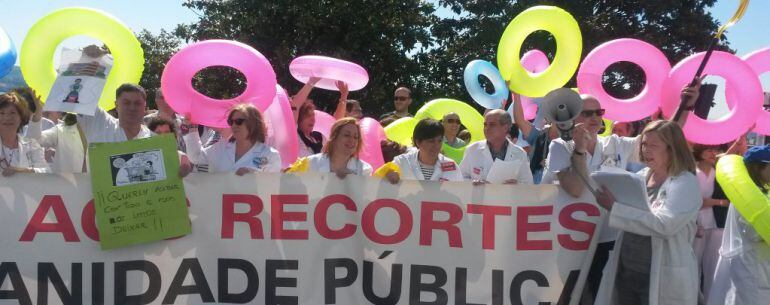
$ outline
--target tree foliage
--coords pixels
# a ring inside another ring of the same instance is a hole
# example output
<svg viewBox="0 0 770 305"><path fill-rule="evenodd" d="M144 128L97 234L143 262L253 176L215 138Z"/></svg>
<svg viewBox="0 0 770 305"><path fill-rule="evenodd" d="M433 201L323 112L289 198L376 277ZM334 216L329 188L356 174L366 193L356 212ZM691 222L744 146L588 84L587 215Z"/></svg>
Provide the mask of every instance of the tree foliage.
<svg viewBox="0 0 770 305"><path fill-rule="evenodd" d="M719 24L707 10L714 5L716 0L651 1L639 0L435 0L431 1L409 0L304 1L294 0L267 1L233 0L188 0L183 5L198 13L200 18L196 23L179 25L171 34L163 31L158 37L145 32L140 34L148 61L142 83L150 88L156 88L163 65L180 45L179 38L189 43L209 39L232 39L251 45L267 57L276 71L278 82L290 92L295 92L303 85L289 75L288 64L298 56L316 54L334 57L358 63L369 71L370 81L367 87L351 94L350 98L359 99L366 114L375 117L384 112L392 110L393 89L401 85L413 88L413 112L423 103L434 98L447 97L471 101L463 84L463 70L469 61L482 58L496 63L497 44L508 23L522 11L536 5L554 5L565 9L577 19L583 35L583 57L601 43L618 38L637 38L658 46L673 64L693 53L705 50ZM244 88L242 75L232 69L216 67L198 75L194 84L200 91L214 97L230 97L238 95ZM620 97L629 97L640 91L644 82L643 72L633 64L621 63L612 66L604 77L605 86L611 94ZM521 52L539 48L552 59L557 47L551 35L545 32L535 32L527 38ZM337 98L336 92L315 89L313 96L321 108L331 110ZM729 50L725 42L720 48ZM574 86L574 78L569 85Z"/></svg>
<svg viewBox="0 0 770 305"><path fill-rule="evenodd" d="M715 4L716 0L657 1L633 0L527 0L514 1L506 0L439 0L440 5L450 10L454 14L440 20L433 28L432 33L438 46L430 52L428 61L434 63L422 71L429 74L428 79L440 80L439 88L450 88L449 94L471 100L464 88L456 83L462 79L463 69L469 61L479 58L496 62L498 42L509 22L525 9L538 5L551 5L563 8L574 16L580 26L583 39L583 58L598 45L611 40L621 38L634 38L646 41L660 48L673 65L684 57L706 49L719 24L707 10ZM641 91L644 84L643 72L635 64L621 63L611 66L604 79L606 90L615 96L628 98ZM557 46L551 35L540 31L528 37L522 49L522 53L532 49L541 49L553 60ZM568 85L575 86L574 78ZM724 44L720 49L729 49Z"/></svg>
<svg viewBox="0 0 770 305"><path fill-rule="evenodd" d="M157 36L147 30L143 30L136 35L144 51L145 60L144 71L139 84L148 91L148 106L155 107L155 92L160 86L160 81L162 74L164 68L169 59L178 51L181 45L182 41L172 33L162 30Z"/></svg>
<svg viewBox="0 0 770 305"><path fill-rule="evenodd" d="M290 61L299 56L316 54L329 56L358 63L369 71L370 81L366 89L351 93L351 98L359 99L367 113L375 114L385 110L385 106L390 106L394 89L399 85L418 87L419 66L411 55L431 43L429 27L434 21L433 6L421 1L379 0L338 1L330 0L309 1L295 0L267 1L232 0L191 0L183 4L200 13L201 18L197 23L179 26L176 30L177 35L189 42L216 38L236 40L253 46L268 58L276 71L278 82L290 92L296 92L303 85L292 78L288 69ZM315 99L329 110L336 101L336 93L315 90ZM229 78L221 73L212 73L213 80L225 81Z"/></svg>

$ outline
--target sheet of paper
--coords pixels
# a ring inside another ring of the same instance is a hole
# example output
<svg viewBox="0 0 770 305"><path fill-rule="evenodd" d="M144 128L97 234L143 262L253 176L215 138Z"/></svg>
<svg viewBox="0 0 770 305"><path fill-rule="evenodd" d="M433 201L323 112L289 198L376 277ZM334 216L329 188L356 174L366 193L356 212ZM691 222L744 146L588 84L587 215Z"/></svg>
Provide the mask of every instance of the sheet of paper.
<svg viewBox="0 0 770 305"><path fill-rule="evenodd" d="M518 172L520 165L517 161L503 161L496 159L493 163L491 168L487 175L486 180L494 184L501 184L510 179L514 179L518 176Z"/></svg>
<svg viewBox="0 0 770 305"><path fill-rule="evenodd" d="M627 172L597 172L591 174L591 178L601 185L606 186L615 197L617 203L627 205L644 210L650 210L648 199L646 186L642 178L635 174Z"/></svg>
<svg viewBox="0 0 770 305"><path fill-rule="evenodd" d="M113 58L109 55L98 58L93 58L86 55L81 51L68 49L62 49L61 64L58 71L58 75L45 102L44 111L52 111L73 112L86 115L93 116L98 106L98 102L103 92L106 83L106 79L113 65Z"/></svg>

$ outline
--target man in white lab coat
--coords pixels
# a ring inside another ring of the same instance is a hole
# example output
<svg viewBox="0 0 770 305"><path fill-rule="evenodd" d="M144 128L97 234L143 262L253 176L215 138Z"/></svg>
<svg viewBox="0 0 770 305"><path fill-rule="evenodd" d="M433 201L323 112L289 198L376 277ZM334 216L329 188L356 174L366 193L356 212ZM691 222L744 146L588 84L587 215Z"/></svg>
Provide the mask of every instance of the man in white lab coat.
<svg viewBox="0 0 770 305"><path fill-rule="evenodd" d="M467 147L462 161L460 165L461 172L465 180L470 180L477 184L482 183L487 183L486 178L495 160L514 162L518 164L518 170L515 177L506 181L505 184L533 184L533 177L530 170L528 156L524 150L508 140L507 136L512 124L512 119L508 113L499 109L488 111L484 118L484 132L486 139L472 143Z"/></svg>
<svg viewBox="0 0 770 305"><path fill-rule="evenodd" d="M146 93L141 86L133 84L123 84L116 91L116 107L120 119L116 119L98 107L94 116L78 115L77 124L78 133L85 139L85 146L90 143L105 142L120 142L135 139L151 137L152 133L146 126L142 125L142 119L144 115L146 106ZM41 121L32 121L27 135L43 143L50 143L52 148L59 147L57 154L74 155L82 155L83 152L62 150L60 145L56 145L61 139L57 138L62 134L53 129L48 130L44 133L41 132ZM83 145L79 142L75 145Z"/></svg>

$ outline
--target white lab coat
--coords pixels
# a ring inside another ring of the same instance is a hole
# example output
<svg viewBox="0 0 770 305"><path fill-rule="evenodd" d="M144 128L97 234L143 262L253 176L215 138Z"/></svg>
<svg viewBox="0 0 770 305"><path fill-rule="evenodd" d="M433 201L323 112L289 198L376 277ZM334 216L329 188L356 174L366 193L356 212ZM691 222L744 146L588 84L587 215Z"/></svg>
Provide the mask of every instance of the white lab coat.
<svg viewBox="0 0 770 305"><path fill-rule="evenodd" d="M486 140L481 140L468 145L465 151L460 167L464 180L485 180L494 161ZM516 179L519 184L533 184L533 176L530 169L528 156L524 150L508 140L507 150L503 161L514 161L520 164Z"/></svg>
<svg viewBox="0 0 770 305"><path fill-rule="evenodd" d="M259 172L278 173L281 171L281 160L279 152L273 148L263 143L258 142L253 145L251 149L242 156L236 162L235 158L236 142L223 139L211 146L203 148L197 131L193 131L184 136L185 143L187 148L187 154L191 162L197 165L208 164L208 171L213 173L220 172L234 172L241 168L252 168Z"/></svg>
<svg viewBox="0 0 770 305"><path fill-rule="evenodd" d="M691 172L686 172L670 177L661 185L657 200L650 205L652 212L639 209L616 202L609 214L609 223L611 227L645 236L651 236L651 259L649 293L649 305L694 305L698 303L699 280L695 254L692 245L697 227L696 221L702 202L697 178ZM615 283L621 249L624 241L622 232L606 266L595 305L618 304L615 295ZM639 173L645 177L650 169L645 169Z"/></svg>
<svg viewBox="0 0 770 305"><path fill-rule="evenodd" d="M327 173L331 172L330 160L328 156L324 153L320 153L307 157L307 161L309 162L307 171L312 172ZM347 167L353 174L361 176L371 176L373 170L371 165L366 162L359 159L353 156L348 162Z"/></svg>
<svg viewBox="0 0 770 305"><path fill-rule="evenodd" d="M766 305L770 299L770 245L763 241L753 228L738 212L732 204L728 211L720 252L720 256L712 287L708 299L708 305Z"/></svg>
<svg viewBox="0 0 770 305"><path fill-rule="evenodd" d="M67 126L62 122L54 127L43 132L41 137L38 141L43 147L54 148L55 150L54 160L52 166L52 171L56 173L82 173L85 157L85 153L80 134L77 125Z"/></svg>
<svg viewBox="0 0 770 305"><path fill-rule="evenodd" d="M463 181L463 178L459 168L455 161L440 154L436 163L434 166L434 171L432 176L427 178L423 176L418 157L418 150L413 150L395 157L393 161L399 168L401 172L400 179L411 180L447 181Z"/></svg>
<svg viewBox="0 0 770 305"><path fill-rule="evenodd" d="M26 138L20 134L17 135L18 146L18 150L14 150L12 154L10 149L3 147L3 154L0 158L10 159L8 161L10 166L22 168L31 168L36 173L50 173L50 169L44 155L44 150L34 139Z"/></svg>
<svg viewBox="0 0 770 305"><path fill-rule="evenodd" d="M87 143L94 143L105 142L109 143L122 142L135 139L150 138L153 134L145 125L140 125L140 130L136 137L132 139L128 139L123 129L119 124L119 120L113 117L100 108L98 108L94 116L78 115L78 123L86 137Z"/></svg>
<svg viewBox="0 0 770 305"><path fill-rule="evenodd" d="M82 130L88 144L104 142L109 143L123 142L128 140L148 138L154 134L145 126L140 124L140 130L134 139L128 139L123 129L119 124L119 120L113 117L99 107L93 116L78 115L78 124ZM74 169L70 172L78 173L82 172L82 165L77 165L78 151L82 151L82 144L79 133L75 127L74 131L78 133L76 139L72 133L72 129L63 134L49 130L45 137L42 134L42 122L30 122L28 133L31 138L39 139L44 147L57 149L56 155L64 154L63 159L68 161L59 167L60 172L65 172L69 169ZM67 139L58 139L58 135L64 135ZM79 146L79 149L73 146ZM71 165L69 162L75 162ZM62 146L56 144L62 144Z"/></svg>

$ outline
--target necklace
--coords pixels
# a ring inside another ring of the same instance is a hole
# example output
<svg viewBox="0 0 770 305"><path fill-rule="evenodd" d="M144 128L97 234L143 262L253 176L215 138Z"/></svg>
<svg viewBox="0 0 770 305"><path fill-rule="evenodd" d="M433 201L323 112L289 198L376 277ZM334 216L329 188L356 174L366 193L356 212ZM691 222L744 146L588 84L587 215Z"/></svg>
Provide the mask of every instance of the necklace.
<svg viewBox="0 0 770 305"><path fill-rule="evenodd" d="M0 159L0 165L3 168L9 167L13 162L14 154L15 153L14 149L13 149L8 148L7 150L5 145L0 144L1 147L2 145L2 159Z"/></svg>

